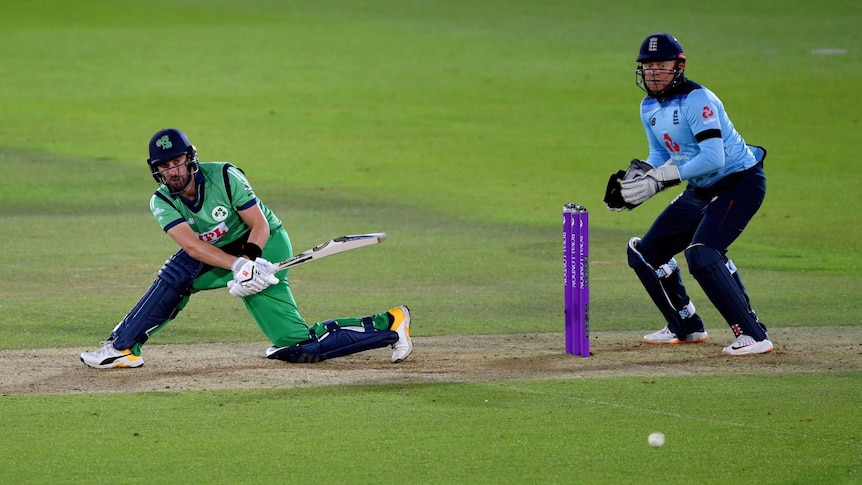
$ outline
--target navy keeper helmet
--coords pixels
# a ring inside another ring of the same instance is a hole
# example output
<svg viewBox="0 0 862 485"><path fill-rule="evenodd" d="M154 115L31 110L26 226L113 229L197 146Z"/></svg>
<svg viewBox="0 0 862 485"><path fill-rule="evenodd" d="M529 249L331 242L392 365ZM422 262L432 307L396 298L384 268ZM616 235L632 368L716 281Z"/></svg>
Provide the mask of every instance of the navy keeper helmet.
<svg viewBox="0 0 862 485"><path fill-rule="evenodd" d="M165 128L155 133L151 138L149 144L149 157L147 161L153 177L158 184L168 184L165 178L158 169L157 165L177 158L183 155L187 155L186 165L188 166L189 182L193 174L197 172L199 168L196 149L191 143L186 135L178 129L170 128Z"/></svg>
<svg viewBox="0 0 862 485"><path fill-rule="evenodd" d="M638 65L636 72L636 84L651 97L660 97L684 82L684 72L686 56L680 43L673 35L666 33L656 33L649 36L642 42L637 59ZM674 75L673 79L666 87L659 91L651 91L644 79L643 63L672 61L676 61L673 70Z"/></svg>

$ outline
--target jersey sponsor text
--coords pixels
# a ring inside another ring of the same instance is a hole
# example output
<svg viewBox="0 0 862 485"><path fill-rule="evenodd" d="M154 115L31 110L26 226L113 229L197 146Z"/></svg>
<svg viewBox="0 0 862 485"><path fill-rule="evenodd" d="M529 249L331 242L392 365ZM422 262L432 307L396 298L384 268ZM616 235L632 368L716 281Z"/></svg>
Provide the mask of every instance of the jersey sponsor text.
<svg viewBox="0 0 862 485"><path fill-rule="evenodd" d="M223 222L211 230L207 232L198 234L199 239L204 242L211 244L214 244L226 234L227 234L229 230L228 225Z"/></svg>

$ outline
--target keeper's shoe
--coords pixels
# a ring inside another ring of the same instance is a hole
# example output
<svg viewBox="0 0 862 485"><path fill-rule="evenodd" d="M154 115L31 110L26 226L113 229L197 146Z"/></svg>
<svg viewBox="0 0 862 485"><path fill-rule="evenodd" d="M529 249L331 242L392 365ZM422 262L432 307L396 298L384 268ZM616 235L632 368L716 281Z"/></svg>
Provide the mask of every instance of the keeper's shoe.
<svg viewBox="0 0 862 485"><path fill-rule="evenodd" d="M773 345L771 341L767 339L757 341L750 336L743 334L738 336L732 344L724 348L722 352L724 355L737 356L750 355L768 353L773 350Z"/></svg>
<svg viewBox="0 0 862 485"><path fill-rule="evenodd" d="M398 363L403 361L412 353L413 345L410 335L410 327L411 319L409 310L407 306L402 305L387 311L393 318L393 322L390 326L389 330L394 331L398 334L398 340L392 346L393 350L392 359L392 363Z"/></svg>
<svg viewBox="0 0 862 485"><path fill-rule="evenodd" d="M666 326L661 330L644 336L643 341L648 344L659 345L689 343L702 343L708 340L708 335L706 331L698 332L694 332L687 334L685 340L681 340Z"/></svg>
<svg viewBox="0 0 862 485"><path fill-rule="evenodd" d="M135 355L131 349L119 350L115 349L113 345L113 341L105 341L99 350L92 352L85 352L80 355L81 361L87 366L94 368L134 368L142 366L144 363L142 356Z"/></svg>

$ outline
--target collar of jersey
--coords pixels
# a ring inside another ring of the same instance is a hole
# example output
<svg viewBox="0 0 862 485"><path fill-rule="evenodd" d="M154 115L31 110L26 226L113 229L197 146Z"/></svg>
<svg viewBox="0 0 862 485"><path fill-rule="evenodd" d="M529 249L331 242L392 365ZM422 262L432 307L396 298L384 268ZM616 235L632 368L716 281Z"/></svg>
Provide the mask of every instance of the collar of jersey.
<svg viewBox="0 0 862 485"><path fill-rule="evenodd" d="M204 185L205 179L200 170L195 175L196 194L194 202L179 194L176 196L181 202L194 212L198 212L202 207L204 199L205 183Z"/></svg>

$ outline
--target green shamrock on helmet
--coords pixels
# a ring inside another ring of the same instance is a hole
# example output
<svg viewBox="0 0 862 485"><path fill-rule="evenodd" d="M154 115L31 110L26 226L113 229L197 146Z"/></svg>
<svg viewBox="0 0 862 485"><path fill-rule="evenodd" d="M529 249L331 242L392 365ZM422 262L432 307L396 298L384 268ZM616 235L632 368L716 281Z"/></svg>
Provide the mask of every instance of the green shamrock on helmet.
<svg viewBox="0 0 862 485"><path fill-rule="evenodd" d="M172 143L170 140L169 136L166 134L156 141L156 146L165 150L170 148L172 147Z"/></svg>

